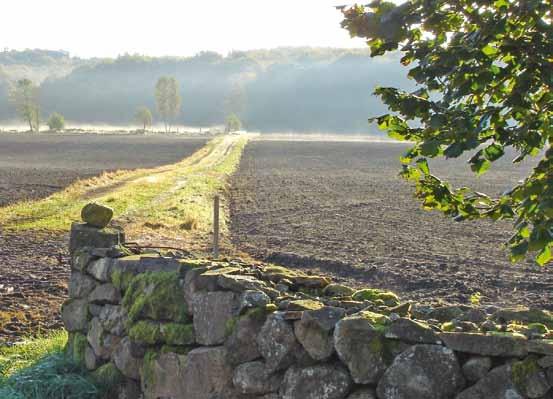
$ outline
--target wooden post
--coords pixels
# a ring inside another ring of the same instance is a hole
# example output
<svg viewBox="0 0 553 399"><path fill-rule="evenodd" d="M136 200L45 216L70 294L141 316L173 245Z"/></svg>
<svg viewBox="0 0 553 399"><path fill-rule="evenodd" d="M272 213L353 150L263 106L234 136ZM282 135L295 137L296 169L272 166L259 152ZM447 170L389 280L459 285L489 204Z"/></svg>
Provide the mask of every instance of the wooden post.
<svg viewBox="0 0 553 399"><path fill-rule="evenodd" d="M214 213L213 222L213 257L218 260L219 254L219 214L220 202L220 198L217 194L214 198L214 210L213 215Z"/></svg>

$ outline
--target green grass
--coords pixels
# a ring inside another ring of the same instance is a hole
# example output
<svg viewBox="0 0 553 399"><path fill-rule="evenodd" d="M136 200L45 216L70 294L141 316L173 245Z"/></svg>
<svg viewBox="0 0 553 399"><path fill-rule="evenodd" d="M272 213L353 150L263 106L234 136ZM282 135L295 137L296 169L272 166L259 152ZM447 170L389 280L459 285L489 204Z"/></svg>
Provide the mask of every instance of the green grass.
<svg viewBox="0 0 553 399"><path fill-rule="evenodd" d="M67 333L63 331L57 331L43 337L28 340L10 347L0 347L0 398L5 399L100 399L103 394L101 390L82 367L73 363L63 353L64 346L67 341Z"/></svg>
<svg viewBox="0 0 553 399"><path fill-rule="evenodd" d="M205 222L210 216L213 195L224 188L227 176L235 170L239 162L242 151L247 142L247 137L231 136L224 136L213 139L205 146L189 157L177 163L153 169L144 169L133 171L120 171L77 182L63 190L42 200L17 203L0 209L0 223L6 231L36 230L57 231L66 231L72 222L80 219L80 211L86 203L94 200L108 205L113 208L116 216L122 219L124 226L128 220L133 228L142 229L149 222L153 229L163 229L172 233L196 229L208 228Z"/></svg>

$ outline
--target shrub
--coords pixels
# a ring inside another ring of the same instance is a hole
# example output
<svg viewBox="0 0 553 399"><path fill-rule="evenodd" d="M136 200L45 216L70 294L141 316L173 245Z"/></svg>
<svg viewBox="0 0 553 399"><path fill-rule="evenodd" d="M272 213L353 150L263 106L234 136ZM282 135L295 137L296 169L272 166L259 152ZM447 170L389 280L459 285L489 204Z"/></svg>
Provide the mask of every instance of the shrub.
<svg viewBox="0 0 553 399"><path fill-rule="evenodd" d="M53 113L49 118L47 122L47 124L50 130L55 131L63 130L65 127L65 120L63 116L61 114L57 113Z"/></svg>

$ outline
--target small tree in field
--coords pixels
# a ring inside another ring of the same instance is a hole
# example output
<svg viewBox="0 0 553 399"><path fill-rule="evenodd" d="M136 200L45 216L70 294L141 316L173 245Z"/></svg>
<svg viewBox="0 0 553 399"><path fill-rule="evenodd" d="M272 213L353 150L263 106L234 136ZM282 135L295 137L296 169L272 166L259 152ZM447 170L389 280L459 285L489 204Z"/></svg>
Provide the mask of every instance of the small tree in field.
<svg viewBox="0 0 553 399"><path fill-rule="evenodd" d="M389 2L375 1L368 5L343 8L344 17L343 25L352 35L368 40L373 58L398 49L402 54L401 64L412 65L408 75L418 83L417 91L407 92L391 87L380 87L375 91L392 112L373 119L394 138L411 141L413 145L402 158L404 165L402 175L416 184L416 195L427 209L437 209L459 221L479 218L514 219L515 232L508 242L512 261L522 260L528 253L534 253L541 266L552 261L553 231L553 46L552 8L550 0L411 0L399 6ZM485 173L495 161L504 156L509 146L515 153L514 164L529 156L542 157L537 165L525 179L501 195L493 197L467 188L455 188L431 173L427 159L436 157L455 158L469 151L471 169L478 175Z"/></svg>
<svg viewBox="0 0 553 399"><path fill-rule="evenodd" d="M20 79L11 88L9 95L10 102L14 105L19 115L29 126L29 130L32 132L38 132L40 127L40 112L38 102L38 87L33 84L33 82L28 79Z"/></svg>
<svg viewBox="0 0 553 399"><path fill-rule="evenodd" d="M135 118L139 124L140 123L143 127L143 134L145 134L147 128L152 126L152 122L153 120L152 115L150 111L147 107L140 107L137 111Z"/></svg>
<svg viewBox="0 0 553 399"><path fill-rule="evenodd" d="M158 112L164 122L166 134L170 131L170 123L179 115L181 106L181 99L179 91L179 86L177 80L173 77L168 77L166 76L159 79L156 85L155 94Z"/></svg>
<svg viewBox="0 0 553 399"><path fill-rule="evenodd" d="M65 120L63 116L61 114L57 113L52 113L54 114L51 114L47 122L48 128L52 131L60 131L64 129L65 127Z"/></svg>
<svg viewBox="0 0 553 399"><path fill-rule="evenodd" d="M240 120L236 114L232 113L232 114L228 115L226 119L225 128L226 132L232 132L241 130L242 124Z"/></svg>

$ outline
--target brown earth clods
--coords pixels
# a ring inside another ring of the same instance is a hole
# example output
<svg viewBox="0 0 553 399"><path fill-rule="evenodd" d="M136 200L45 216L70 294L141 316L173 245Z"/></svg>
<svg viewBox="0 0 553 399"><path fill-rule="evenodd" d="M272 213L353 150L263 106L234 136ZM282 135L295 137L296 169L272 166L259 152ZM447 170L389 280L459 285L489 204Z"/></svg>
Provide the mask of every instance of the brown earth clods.
<svg viewBox="0 0 553 399"><path fill-rule="evenodd" d="M553 269L536 267L531 260L514 265L509 262L506 249L501 246L512 233L511 223L483 221L456 223L435 212L424 211L413 195L414 189L397 175L400 168L398 157L408 148L402 143L257 141L249 144L231 184L231 224L232 238L237 248L259 259L327 274L351 285L361 285L393 290L406 299L430 301L442 300L459 303L468 303L472 294L481 293L481 304L500 305L526 304L553 310ZM448 178L456 185L467 185L492 194L500 193L524 176L532 166L529 162L515 169L510 161L513 157L507 156L484 175L477 179L463 160L432 162L431 169L439 176Z"/></svg>
<svg viewBox="0 0 553 399"><path fill-rule="evenodd" d="M207 140L157 136L101 135L54 135L0 134L0 207L19 201L43 198L67 186L76 180L98 175L105 171L154 167L179 161L203 146ZM11 233L4 231L0 224L0 345L18 340L27 335L62 327L59 311L61 304L67 297L67 281L70 270L66 235L47 232L23 232Z"/></svg>

